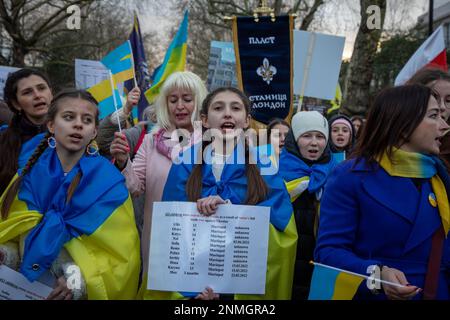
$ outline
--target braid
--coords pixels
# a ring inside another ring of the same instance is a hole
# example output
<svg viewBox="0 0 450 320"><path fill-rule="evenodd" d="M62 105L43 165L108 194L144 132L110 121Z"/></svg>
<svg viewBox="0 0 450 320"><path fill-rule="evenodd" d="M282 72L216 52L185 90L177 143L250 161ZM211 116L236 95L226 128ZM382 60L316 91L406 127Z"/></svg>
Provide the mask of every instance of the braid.
<svg viewBox="0 0 450 320"><path fill-rule="evenodd" d="M186 186L186 193L189 201L194 202L201 198L202 186L202 172L203 154L205 149L209 143L202 138L202 146L199 150L198 158L201 163L195 165L187 181Z"/></svg>
<svg viewBox="0 0 450 320"><path fill-rule="evenodd" d="M245 139L245 160L246 170L247 184L247 188L246 205L255 205L260 202L266 199L269 192L268 187L261 175L257 165L250 162L251 157L247 139L243 138Z"/></svg>
<svg viewBox="0 0 450 320"><path fill-rule="evenodd" d="M43 139L39 144L26 164L23 169L19 177L13 182L4 195L1 208L1 216L3 220L7 218L13 202L18 192L23 178L31 169L48 146L47 139L52 135L48 132Z"/></svg>

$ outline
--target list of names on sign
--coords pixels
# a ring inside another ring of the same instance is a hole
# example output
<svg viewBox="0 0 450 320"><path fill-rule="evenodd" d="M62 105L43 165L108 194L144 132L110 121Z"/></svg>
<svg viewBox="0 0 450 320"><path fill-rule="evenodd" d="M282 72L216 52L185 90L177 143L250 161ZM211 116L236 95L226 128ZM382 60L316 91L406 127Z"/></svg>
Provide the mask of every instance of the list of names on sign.
<svg viewBox="0 0 450 320"><path fill-rule="evenodd" d="M264 294L266 273L270 208L266 207L235 205L221 205L215 214L209 217L199 214L195 203L183 202L154 202L150 248L148 278L148 289L164 291L197 292L202 291L208 286L218 293Z"/></svg>

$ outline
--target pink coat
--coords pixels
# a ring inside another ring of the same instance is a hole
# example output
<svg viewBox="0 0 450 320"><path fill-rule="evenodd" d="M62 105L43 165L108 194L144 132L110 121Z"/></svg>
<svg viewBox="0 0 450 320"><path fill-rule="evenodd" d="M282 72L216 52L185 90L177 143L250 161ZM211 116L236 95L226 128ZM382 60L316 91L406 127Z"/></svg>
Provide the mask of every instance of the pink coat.
<svg viewBox="0 0 450 320"><path fill-rule="evenodd" d="M153 202L157 201L161 201L163 192L172 163L171 160L157 150L154 138L154 133L148 133L145 137L133 161L129 160L126 166L122 172L126 179L126 184L128 189L133 196L138 196L145 192L144 221L143 229L141 239L141 245L144 271L143 275L146 276L148 267L149 249L152 216ZM170 138L165 142L169 147L178 144L170 140L172 130L164 133L164 138Z"/></svg>

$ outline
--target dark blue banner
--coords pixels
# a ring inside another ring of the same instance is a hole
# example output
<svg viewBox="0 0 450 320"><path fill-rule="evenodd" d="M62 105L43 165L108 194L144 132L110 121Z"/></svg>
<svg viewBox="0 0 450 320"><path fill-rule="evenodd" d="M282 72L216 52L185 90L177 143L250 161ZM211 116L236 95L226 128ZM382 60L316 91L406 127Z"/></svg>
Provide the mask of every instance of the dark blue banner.
<svg viewBox="0 0 450 320"><path fill-rule="evenodd" d="M150 86L150 76L146 59L145 54L139 23L137 16L135 16L133 30L129 37L129 38L133 53L135 68L136 80L139 87L141 91L141 97L138 104L138 119L142 121L142 113L144 109L149 105L145 97L144 93ZM125 87L129 93L134 87L134 80L132 79L125 82Z"/></svg>
<svg viewBox="0 0 450 320"><path fill-rule="evenodd" d="M235 47L237 75L240 88L247 94L252 103L252 116L256 121L266 124L274 117L290 120L291 116L293 72L292 53L293 47L292 38L293 18L289 16L278 16L275 22L271 21L271 17L260 17L258 23L251 17L239 17L234 19L233 26L233 37Z"/></svg>

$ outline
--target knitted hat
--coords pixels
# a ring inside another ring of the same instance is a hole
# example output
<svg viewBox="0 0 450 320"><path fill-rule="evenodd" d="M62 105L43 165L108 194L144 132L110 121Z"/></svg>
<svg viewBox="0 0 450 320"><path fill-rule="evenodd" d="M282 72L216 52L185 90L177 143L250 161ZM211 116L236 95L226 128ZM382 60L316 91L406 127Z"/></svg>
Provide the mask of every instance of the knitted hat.
<svg viewBox="0 0 450 320"><path fill-rule="evenodd" d="M329 131L328 126L328 122L325 117L322 116L319 112L315 111L301 111L294 115L292 119L291 124L292 129L296 142L300 136L305 133L309 131L317 131L322 133L325 137L328 142Z"/></svg>
<svg viewBox="0 0 450 320"><path fill-rule="evenodd" d="M350 130L350 134L352 134L353 128L351 122L345 118L342 117L337 119L331 123L331 127L332 127L336 124L342 124L346 126Z"/></svg>

